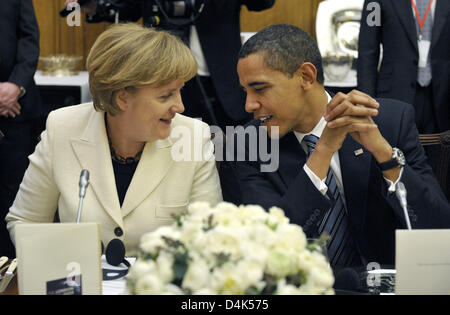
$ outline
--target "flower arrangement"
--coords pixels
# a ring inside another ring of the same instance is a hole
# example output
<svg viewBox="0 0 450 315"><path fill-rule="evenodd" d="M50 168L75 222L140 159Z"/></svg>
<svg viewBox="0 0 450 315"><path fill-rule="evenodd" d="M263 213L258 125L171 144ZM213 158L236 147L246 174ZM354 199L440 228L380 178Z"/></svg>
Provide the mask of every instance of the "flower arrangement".
<svg viewBox="0 0 450 315"><path fill-rule="evenodd" d="M202 294L206 295L221 294L334 294L332 287L334 282L333 273L326 258L316 246L308 246L304 231L297 225L291 224L281 209L274 207L268 212L258 206L238 206L223 202L212 208L205 202L197 202L188 206L187 210L176 217L174 225L161 227L153 232L143 235L140 244L140 253L136 262L131 268L127 277L127 286L130 294Z"/></svg>

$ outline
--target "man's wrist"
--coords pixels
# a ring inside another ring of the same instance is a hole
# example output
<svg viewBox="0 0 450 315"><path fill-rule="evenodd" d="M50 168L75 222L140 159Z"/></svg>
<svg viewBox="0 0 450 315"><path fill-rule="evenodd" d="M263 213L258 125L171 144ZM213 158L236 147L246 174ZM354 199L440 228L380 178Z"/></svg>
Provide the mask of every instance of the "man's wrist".
<svg viewBox="0 0 450 315"><path fill-rule="evenodd" d="M389 143L385 142L385 144L377 150L373 152L372 153L378 163L383 163L388 161L392 159L393 149L391 145Z"/></svg>

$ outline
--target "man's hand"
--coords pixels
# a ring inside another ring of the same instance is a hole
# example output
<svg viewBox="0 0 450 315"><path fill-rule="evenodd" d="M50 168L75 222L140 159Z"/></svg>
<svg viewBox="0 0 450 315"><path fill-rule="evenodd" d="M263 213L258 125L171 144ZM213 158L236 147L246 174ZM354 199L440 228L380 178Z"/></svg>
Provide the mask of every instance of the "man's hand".
<svg viewBox="0 0 450 315"><path fill-rule="evenodd" d="M2 82L4 83L0 83L0 105L13 104L17 102L18 97L20 94L20 88L16 84L8 82Z"/></svg>
<svg viewBox="0 0 450 315"><path fill-rule="evenodd" d="M7 117L16 117L16 115L20 115L20 106L18 103L18 98L20 94L20 88L16 84L8 82L3 82L5 83L0 83L0 115Z"/></svg>
<svg viewBox="0 0 450 315"><path fill-rule="evenodd" d="M341 148L347 133L356 134L360 133L365 134L378 130L377 125L369 118L378 114L378 110L379 104L372 98L363 96L353 91L349 94L339 93L333 98L327 106L324 117L328 122L313 152L307 162L307 166L320 178L325 178L332 158L333 154ZM357 106L354 104L361 104L361 106Z"/></svg>
<svg viewBox="0 0 450 315"><path fill-rule="evenodd" d="M354 90L347 95L343 94L337 95L337 100L333 101L334 99L328 104L324 118L328 121L327 128L334 129L339 129L347 126L348 130L353 138L374 156L378 163L382 163L388 161L392 158L392 147L382 135L372 118L377 115L378 111L374 110L380 106L375 100L368 95L356 90ZM383 172L385 177L395 182L399 175L401 169L395 169ZM361 124L364 128L355 127ZM344 101L338 102L338 101L344 99Z"/></svg>
<svg viewBox="0 0 450 315"><path fill-rule="evenodd" d="M380 106L375 100L368 95L356 90L354 90L348 94L338 94L328 105L325 114L325 118L328 122L327 127L332 128L339 128L344 126L348 126L355 123L354 118L358 117L361 124L376 126L372 118L378 114L377 108ZM374 155L379 152L386 150L387 141L383 137L378 129L379 128L369 128L358 130L350 128L349 131L352 137Z"/></svg>
<svg viewBox="0 0 450 315"><path fill-rule="evenodd" d="M0 108L0 116L9 117L15 118L18 114L19 116L21 112L20 111L21 107L19 103L15 103L10 109L4 108L2 109L1 105Z"/></svg>

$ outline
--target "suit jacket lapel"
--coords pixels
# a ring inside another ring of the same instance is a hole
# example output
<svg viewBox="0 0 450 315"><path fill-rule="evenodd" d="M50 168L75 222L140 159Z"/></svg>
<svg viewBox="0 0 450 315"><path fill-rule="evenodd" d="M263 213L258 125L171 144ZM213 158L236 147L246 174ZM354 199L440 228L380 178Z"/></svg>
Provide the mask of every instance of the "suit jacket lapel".
<svg viewBox="0 0 450 315"><path fill-rule="evenodd" d="M396 10L395 10L406 32L408 37L418 53L417 36L416 26L412 9L410 0L393 0L395 1L390 1Z"/></svg>
<svg viewBox="0 0 450 315"><path fill-rule="evenodd" d="M122 216L116 187L114 174L104 120L104 113L93 111L81 138L71 140L72 146L82 168L90 171L90 186L94 192L104 209L119 226L123 226Z"/></svg>
<svg viewBox="0 0 450 315"><path fill-rule="evenodd" d="M364 222L367 206L367 196L370 173L370 167L372 155L367 151L348 134L339 153L339 158L346 202L350 220L353 222L357 230L361 229ZM360 149L364 150L362 154L356 155L355 152Z"/></svg>
<svg viewBox="0 0 450 315"><path fill-rule="evenodd" d="M174 162L171 153L172 141L168 138L164 140L160 140L146 144L137 168L125 197L122 207L122 212L124 217L126 216L142 203L160 183L163 178L164 178Z"/></svg>
<svg viewBox="0 0 450 315"><path fill-rule="evenodd" d="M431 47L433 47L437 43L439 38L443 31L446 22L450 13L450 2L445 0L439 0L436 4L433 29L432 36L432 42Z"/></svg>

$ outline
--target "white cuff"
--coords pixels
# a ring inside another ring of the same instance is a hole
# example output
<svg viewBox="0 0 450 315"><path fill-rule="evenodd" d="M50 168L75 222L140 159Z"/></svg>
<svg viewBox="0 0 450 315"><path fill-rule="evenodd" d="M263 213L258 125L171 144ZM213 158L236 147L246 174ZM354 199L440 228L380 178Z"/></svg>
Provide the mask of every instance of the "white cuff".
<svg viewBox="0 0 450 315"><path fill-rule="evenodd" d="M400 173L398 178L395 182L395 183L383 176L385 180L389 187L388 188L388 192L390 193L394 193L396 190L396 186L397 184L400 180L402 176L404 167L401 167Z"/></svg>
<svg viewBox="0 0 450 315"><path fill-rule="evenodd" d="M303 168L303 169L306 173L315 187L325 196L328 189L327 185L325 183L326 177L322 180L312 171L311 171L309 167L305 164Z"/></svg>

